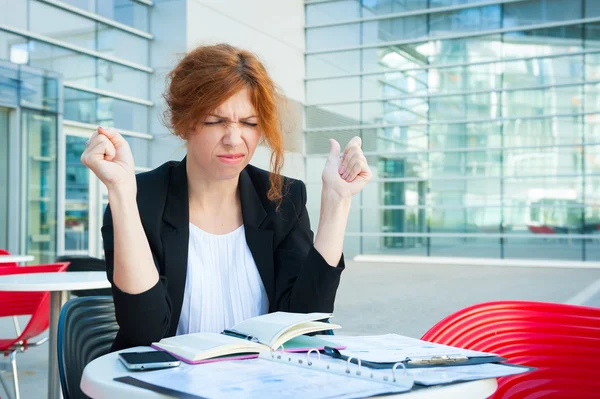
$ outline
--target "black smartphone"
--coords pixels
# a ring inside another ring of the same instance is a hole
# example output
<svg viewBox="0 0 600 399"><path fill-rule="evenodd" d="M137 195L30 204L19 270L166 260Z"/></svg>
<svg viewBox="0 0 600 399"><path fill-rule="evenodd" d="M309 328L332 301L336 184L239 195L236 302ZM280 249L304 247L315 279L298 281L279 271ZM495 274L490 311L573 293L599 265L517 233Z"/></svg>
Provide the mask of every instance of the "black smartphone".
<svg viewBox="0 0 600 399"><path fill-rule="evenodd" d="M162 351L149 351L145 352L125 352L119 353L119 359L129 370L134 371L148 370L175 367L180 366L180 361L169 353Z"/></svg>

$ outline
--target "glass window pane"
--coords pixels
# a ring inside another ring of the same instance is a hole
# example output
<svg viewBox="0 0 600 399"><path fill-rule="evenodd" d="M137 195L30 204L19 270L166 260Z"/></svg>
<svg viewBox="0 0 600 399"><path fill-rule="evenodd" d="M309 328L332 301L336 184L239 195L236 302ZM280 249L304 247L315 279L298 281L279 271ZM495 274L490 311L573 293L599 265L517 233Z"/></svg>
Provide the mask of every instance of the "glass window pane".
<svg viewBox="0 0 600 399"><path fill-rule="evenodd" d="M145 31L149 31L148 21L149 19L149 7L133 0L97 0L97 13L102 16L132 27Z"/></svg>
<svg viewBox="0 0 600 399"><path fill-rule="evenodd" d="M360 120L356 118L360 115L360 104L356 103L356 104L333 105L327 106L316 106L306 107L306 128L312 128L354 125L360 124Z"/></svg>
<svg viewBox="0 0 600 399"><path fill-rule="evenodd" d="M0 108L0 248L8 248L8 213L9 191L8 181L9 175L12 171L9 164L8 153L9 122L9 110L5 108Z"/></svg>
<svg viewBox="0 0 600 399"><path fill-rule="evenodd" d="M64 119L99 125L138 132L146 133L148 129L147 125L148 121L148 107L144 105L97 95L69 88L65 88L64 93Z"/></svg>
<svg viewBox="0 0 600 399"><path fill-rule="evenodd" d="M28 44L29 56L29 65L45 70L60 73L64 83L71 83L93 88L96 87L95 69L95 58L85 55L44 43L33 40Z"/></svg>
<svg viewBox="0 0 600 399"><path fill-rule="evenodd" d="M381 42L404 40L414 39L424 37L428 35L427 16L423 15L421 16L413 16L380 20L374 21L364 22L362 29L362 44L371 44Z"/></svg>
<svg viewBox="0 0 600 399"><path fill-rule="evenodd" d="M104 97L99 97L97 105L97 124L107 127L114 127L118 129L128 130L143 133L148 133L148 117L149 107L145 105Z"/></svg>
<svg viewBox="0 0 600 399"><path fill-rule="evenodd" d="M465 257L484 258L499 259L501 254L500 238L462 237L432 237L430 240L430 256L449 257Z"/></svg>
<svg viewBox="0 0 600 399"><path fill-rule="evenodd" d="M32 111L23 111L22 116L22 134L27 137L27 145L25 151L27 165L26 174L27 190L25 210L27 221L25 234L26 238L26 245L25 252L35 256L35 264L52 263L56 258L57 186L57 120L55 116L47 115Z"/></svg>
<svg viewBox="0 0 600 399"><path fill-rule="evenodd" d="M80 158L85 148L86 139L81 137L66 136L66 166L65 189L65 251L70 254L78 254L87 255L88 246L89 218L89 170L81 163Z"/></svg>
<svg viewBox="0 0 600 399"><path fill-rule="evenodd" d="M129 144L134 158L136 167L151 167L149 156L149 149L150 141L146 139L128 136L124 136L126 140Z"/></svg>
<svg viewBox="0 0 600 399"><path fill-rule="evenodd" d="M316 24L323 24L359 18L360 16L360 2L355 0L344 0L342 1L336 1L313 4L307 4L305 8L306 22L311 25Z"/></svg>
<svg viewBox="0 0 600 399"><path fill-rule="evenodd" d="M20 29L27 29L27 10L28 0L0 0L0 10L3 10L0 13L0 24L8 25L9 26ZM4 50L0 48L0 51Z"/></svg>
<svg viewBox="0 0 600 399"><path fill-rule="evenodd" d="M97 75L98 88L142 99L148 99L148 94L149 77L148 73L120 65L100 59L98 59L98 77Z"/></svg>
<svg viewBox="0 0 600 399"><path fill-rule="evenodd" d="M431 14L429 18L429 34L432 36L441 36L487 30L496 29L500 28L502 24L501 19L501 7L498 5L494 6L475 8L469 8L446 13L439 13Z"/></svg>
<svg viewBox="0 0 600 399"><path fill-rule="evenodd" d="M98 31L97 34L97 50L101 53L109 55L142 65L148 65L149 47L149 43L148 39L102 24L97 24Z"/></svg>
<svg viewBox="0 0 600 399"><path fill-rule="evenodd" d="M20 75L20 87L21 105L28 107L57 112L58 110L58 79L42 76L36 73L28 72L22 67Z"/></svg>
<svg viewBox="0 0 600 399"><path fill-rule="evenodd" d="M307 55L306 57L307 77L317 77L360 72L361 69L360 54L359 50L341 52Z"/></svg>
<svg viewBox="0 0 600 399"><path fill-rule="evenodd" d="M0 31L0 59L9 61L13 64L27 64L29 61L29 55L27 47L27 39L21 36L12 34L2 31Z"/></svg>
<svg viewBox="0 0 600 399"><path fill-rule="evenodd" d="M29 11L29 26L31 31L64 42L91 50L95 49L96 22L92 20L53 6L36 1L31 1Z"/></svg>
<svg viewBox="0 0 600 399"><path fill-rule="evenodd" d="M141 30L145 31L149 30L148 22L149 18L149 7L133 0L62 0L64 2L87 11L98 14L104 17Z"/></svg>
<svg viewBox="0 0 600 399"><path fill-rule="evenodd" d="M95 12L96 4L96 0L62 0L62 1L75 7L77 7L90 12Z"/></svg>
<svg viewBox="0 0 600 399"><path fill-rule="evenodd" d="M5 105L16 106L18 101L19 79L19 72L16 65L12 64L12 63L0 61L0 103Z"/></svg>
<svg viewBox="0 0 600 399"><path fill-rule="evenodd" d="M364 17L382 15L392 13L408 11L426 8L427 6L427 1L419 0L362 0L362 12Z"/></svg>
<svg viewBox="0 0 600 399"><path fill-rule="evenodd" d="M582 1L570 1L568 6L566 6L564 0L528 0L530 1L506 3L503 7L504 19L504 27L506 28L558 21L562 21L582 18Z"/></svg>
<svg viewBox="0 0 600 399"><path fill-rule="evenodd" d="M360 44L360 24L346 24L319 28L309 28L306 32L306 46L313 51L344 47L356 46Z"/></svg>
<svg viewBox="0 0 600 399"><path fill-rule="evenodd" d="M358 101L361 99L360 84L360 77L354 77L350 78L343 78L322 80L306 81L306 103L312 103L340 102L345 101Z"/></svg>

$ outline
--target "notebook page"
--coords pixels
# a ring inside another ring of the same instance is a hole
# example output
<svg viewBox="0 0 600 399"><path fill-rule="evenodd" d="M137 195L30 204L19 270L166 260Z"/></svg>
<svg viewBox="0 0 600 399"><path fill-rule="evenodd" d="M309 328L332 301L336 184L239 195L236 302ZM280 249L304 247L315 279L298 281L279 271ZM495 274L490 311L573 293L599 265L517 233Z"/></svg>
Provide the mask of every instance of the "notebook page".
<svg viewBox="0 0 600 399"><path fill-rule="evenodd" d="M343 355L357 357L362 360L380 363L392 363L404 361L410 358L414 358L449 355L460 355L470 357L481 357L494 356L494 354L457 348L439 344L431 343L417 339L394 334L384 334L386 335L368 336L342 336L338 335L327 337L327 340L347 347L347 349L340 351Z"/></svg>
<svg viewBox="0 0 600 399"><path fill-rule="evenodd" d="M361 398L388 393L399 393L407 390L406 388L365 380L277 363L261 359L204 364L136 374L135 379L181 392L193 394L212 399L279 398L283 399L302 398L327 399L348 399Z"/></svg>
<svg viewBox="0 0 600 399"><path fill-rule="evenodd" d="M326 313L315 313L305 314L281 312L275 312L249 319L235 325L232 329L233 330L258 338L261 343L270 346L274 344L277 338L287 330L296 325L311 321L330 318L333 315Z"/></svg>
<svg viewBox="0 0 600 399"><path fill-rule="evenodd" d="M205 332L201 332L162 339L159 343L155 343L154 346L180 354L188 359L192 360L200 354L211 352L211 356L217 356L222 351L230 351L238 347L247 349L252 346L256 352L266 349L261 345L247 341L221 334Z"/></svg>

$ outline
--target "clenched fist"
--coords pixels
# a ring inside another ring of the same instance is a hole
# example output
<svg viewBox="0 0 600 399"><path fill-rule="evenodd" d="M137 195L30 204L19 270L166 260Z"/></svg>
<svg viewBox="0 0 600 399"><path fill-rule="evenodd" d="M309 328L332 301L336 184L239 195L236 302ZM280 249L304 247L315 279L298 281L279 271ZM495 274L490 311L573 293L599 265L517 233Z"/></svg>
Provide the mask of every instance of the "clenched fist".
<svg viewBox="0 0 600 399"><path fill-rule="evenodd" d="M99 127L86 143L86 148L81 157L81 162L91 170L106 186L109 191L119 187L125 187L136 190L136 182L134 168L134 159L128 142L120 135L116 129Z"/></svg>

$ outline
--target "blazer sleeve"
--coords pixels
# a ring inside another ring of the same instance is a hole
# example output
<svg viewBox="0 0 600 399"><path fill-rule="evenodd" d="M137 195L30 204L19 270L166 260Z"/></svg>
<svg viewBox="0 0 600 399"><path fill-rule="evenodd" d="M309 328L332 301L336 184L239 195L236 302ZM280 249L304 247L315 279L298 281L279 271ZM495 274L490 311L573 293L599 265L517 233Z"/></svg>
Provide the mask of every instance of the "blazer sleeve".
<svg viewBox="0 0 600 399"><path fill-rule="evenodd" d="M104 244L107 277L111 284L116 318L120 328L120 333L128 342L128 346L146 346L163 338L167 333L170 325L171 311L171 304L167 294L165 277L161 276L159 282L147 291L137 294L129 294L122 291L113 282L114 258L114 236L112 215L108 204L104 216L103 225L101 230ZM157 256L152 252L155 265L158 269Z"/></svg>
<svg viewBox="0 0 600 399"><path fill-rule="evenodd" d="M308 213L306 207L306 188L303 182L296 181L300 188L301 204L296 208L300 210L294 225L288 234L274 250L275 272L275 296L277 301L276 310L301 313L320 312L333 313L336 292L340 281L341 274L345 267L343 253L336 267L331 267L314 247L313 242L314 235L311 229Z"/></svg>

